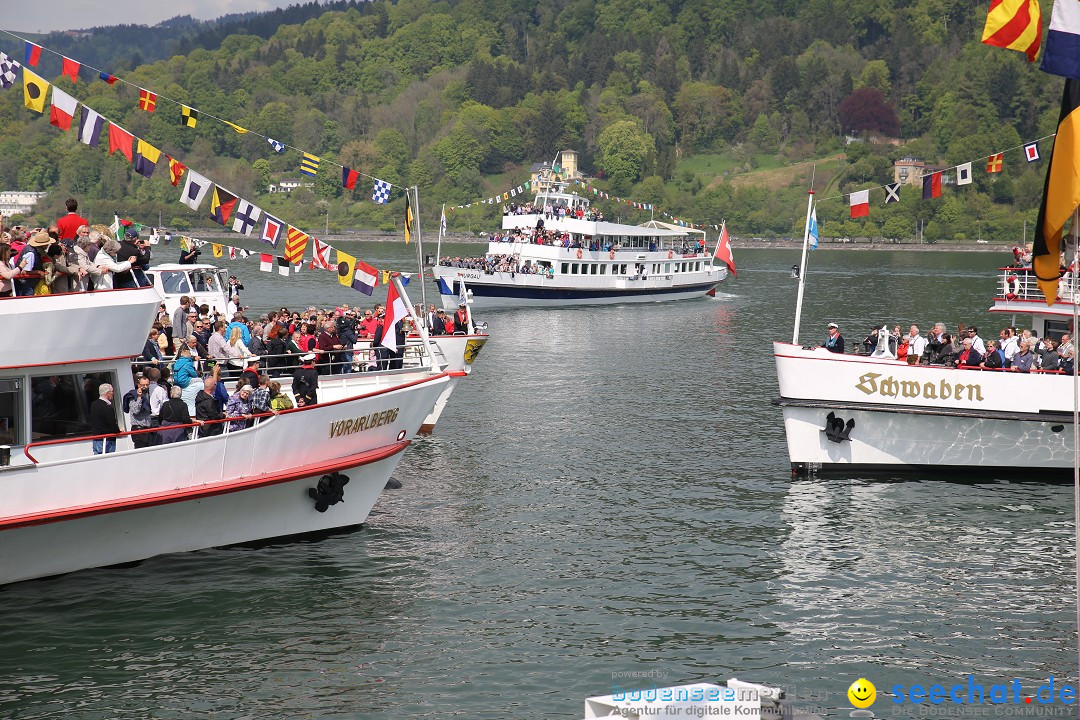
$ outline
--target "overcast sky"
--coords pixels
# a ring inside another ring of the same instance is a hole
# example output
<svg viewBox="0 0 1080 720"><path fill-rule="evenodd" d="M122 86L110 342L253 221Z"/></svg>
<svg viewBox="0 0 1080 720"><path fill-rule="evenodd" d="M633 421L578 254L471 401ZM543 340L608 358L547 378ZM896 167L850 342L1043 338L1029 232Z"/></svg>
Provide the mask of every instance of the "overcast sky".
<svg viewBox="0 0 1080 720"><path fill-rule="evenodd" d="M16 31L44 32L128 23L152 25L177 15L189 14L200 20L212 19L230 13L268 10L294 4L299 0L179 0L29 0L25 1L5 0L18 8L4 20L4 26Z"/></svg>

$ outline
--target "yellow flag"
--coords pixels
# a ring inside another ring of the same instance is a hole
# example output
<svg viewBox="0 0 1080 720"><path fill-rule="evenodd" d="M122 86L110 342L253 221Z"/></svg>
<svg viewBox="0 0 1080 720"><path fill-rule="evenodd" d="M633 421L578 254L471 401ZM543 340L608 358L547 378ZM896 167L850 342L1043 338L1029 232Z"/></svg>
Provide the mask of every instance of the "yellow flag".
<svg viewBox="0 0 1080 720"><path fill-rule="evenodd" d="M1080 204L1080 104L1080 80L1069 78L1065 83L1060 117L1053 149L1047 169L1043 198L1038 215L1033 246L1033 267L1039 287L1043 292L1048 306L1056 301L1060 271L1060 240L1066 223ZM1071 262L1071 258L1066 258L1065 263Z"/></svg>
<svg viewBox="0 0 1080 720"><path fill-rule="evenodd" d="M25 106L39 113L43 113L46 93L49 87L49 83L25 67L23 67L24 91L24 100Z"/></svg>
<svg viewBox="0 0 1080 720"><path fill-rule="evenodd" d="M383 270L381 271L382 279L382 283L387 286L390 282L390 271Z"/></svg>
<svg viewBox="0 0 1080 720"><path fill-rule="evenodd" d="M337 264L338 280L340 284L347 287L351 287L355 270L356 258L337 249Z"/></svg>
<svg viewBox="0 0 1080 720"><path fill-rule="evenodd" d="M190 251L190 247L189 242L187 237L181 236L179 239L180 249L186 252Z"/></svg>
<svg viewBox="0 0 1080 720"><path fill-rule="evenodd" d="M221 244L216 243L212 245L213 256L216 258L221 258L223 255L223 248Z"/></svg>
<svg viewBox="0 0 1080 720"><path fill-rule="evenodd" d="M248 130L233 123L228 121L222 121L226 124L233 128L238 134L245 134L249 132Z"/></svg>
<svg viewBox="0 0 1080 720"><path fill-rule="evenodd" d="M411 240L413 220L413 213L409 196L407 193L406 198L405 220L404 231L404 236L405 244L409 244Z"/></svg>

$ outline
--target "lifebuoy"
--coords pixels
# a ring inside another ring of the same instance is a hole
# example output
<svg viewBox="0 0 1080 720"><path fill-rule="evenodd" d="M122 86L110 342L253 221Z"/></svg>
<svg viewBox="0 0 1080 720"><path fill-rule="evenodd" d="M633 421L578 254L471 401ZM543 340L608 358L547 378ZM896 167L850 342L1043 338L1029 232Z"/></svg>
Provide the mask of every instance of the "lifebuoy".
<svg viewBox="0 0 1080 720"><path fill-rule="evenodd" d="M1016 300L1020 292L1020 282L1018 276L1012 275L1006 277L1006 294L1005 296L1007 300Z"/></svg>
<svg viewBox="0 0 1080 720"><path fill-rule="evenodd" d="M576 255L577 259L581 259L583 257L583 253L582 249L579 248L576 253Z"/></svg>
<svg viewBox="0 0 1080 720"><path fill-rule="evenodd" d="M613 260L614 258L615 260L615 255L616 255L614 250L610 250L609 253L609 258Z"/></svg>
<svg viewBox="0 0 1080 720"><path fill-rule="evenodd" d="M673 255L673 251L669 250L667 254L668 259L672 259L674 254Z"/></svg>

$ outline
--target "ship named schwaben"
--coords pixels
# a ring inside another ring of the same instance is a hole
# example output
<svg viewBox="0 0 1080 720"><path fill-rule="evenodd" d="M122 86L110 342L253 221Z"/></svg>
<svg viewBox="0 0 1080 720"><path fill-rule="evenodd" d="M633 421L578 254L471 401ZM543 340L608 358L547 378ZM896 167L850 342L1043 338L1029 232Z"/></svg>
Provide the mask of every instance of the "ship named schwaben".
<svg viewBox="0 0 1080 720"><path fill-rule="evenodd" d="M859 377L859 381L854 387L867 395L877 394L884 397L922 398L929 400L983 401L981 384L950 383L943 379L937 383L902 380L898 381L891 376L882 377L881 373L867 372Z"/></svg>

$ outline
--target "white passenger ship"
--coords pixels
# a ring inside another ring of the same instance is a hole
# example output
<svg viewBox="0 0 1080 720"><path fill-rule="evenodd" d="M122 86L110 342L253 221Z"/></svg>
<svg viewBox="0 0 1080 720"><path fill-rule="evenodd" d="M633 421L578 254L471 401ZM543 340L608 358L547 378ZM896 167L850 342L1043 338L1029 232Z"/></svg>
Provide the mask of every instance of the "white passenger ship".
<svg viewBox="0 0 1080 720"><path fill-rule="evenodd" d="M810 348L784 342L773 342L784 424L791 466L796 473L835 470L955 470L1023 468L1025 472L1054 469L1073 469L1073 377L1056 372L996 370L908 364L903 359L830 353L824 347ZM990 312L1029 316L1031 329L1041 337L1057 338L1068 331L1079 290L1071 273L1060 279L1058 299L1048 307L1030 268L1000 268L998 291Z"/></svg>
<svg viewBox="0 0 1080 720"><path fill-rule="evenodd" d="M198 305L206 304L214 312L224 312L228 302L228 271L210 264L160 264L147 271L147 276L157 290L170 316L179 306L181 297L188 296ZM431 435L459 380L470 373L472 363L488 340L486 325L479 329L473 325L471 313L468 333L429 336L434 362L450 375L450 381L420 428L419 435ZM355 344L354 368L352 372L335 377L343 380L339 387L335 385L326 390L327 399L337 399L338 395L349 392L348 378L361 372L372 346L371 339L362 339ZM406 340L407 347L403 364L413 368L425 365L429 360L428 350L429 342L416 333L410 333ZM291 392L291 375L286 374L276 379L282 384L282 392Z"/></svg>
<svg viewBox="0 0 1080 720"><path fill-rule="evenodd" d="M481 267L462 267L453 259L440 257L433 270L445 310L458 307L461 281L465 281L477 308L549 305L600 304L665 301L699 297L712 292L728 273L724 264L716 265L703 242L705 232L655 221L639 226L589 219L589 199L567 191L563 183L553 183L553 191L537 193L534 203L536 212L503 214L502 235L489 243ZM555 244L538 244L533 240L538 230L552 231L561 236L568 236L571 247Z"/></svg>
<svg viewBox="0 0 1080 720"><path fill-rule="evenodd" d="M21 342L0 345L0 477L4 490L0 506L0 584L143 559L158 555L362 524L405 450L453 379L451 373L428 364L404 370L320 378L319 404L269 415L245 429L209 435L205 426L192 425L192 440L135 449L120 406L122 396L134 387L128 359L141 351L161 299L154 287L0 299L0 326ZM115 387L113 408L120 426L115 453L93 455L88 412L103 382Z"/></svg>

